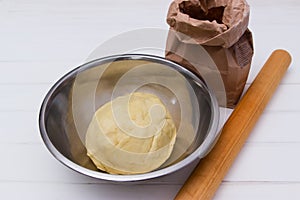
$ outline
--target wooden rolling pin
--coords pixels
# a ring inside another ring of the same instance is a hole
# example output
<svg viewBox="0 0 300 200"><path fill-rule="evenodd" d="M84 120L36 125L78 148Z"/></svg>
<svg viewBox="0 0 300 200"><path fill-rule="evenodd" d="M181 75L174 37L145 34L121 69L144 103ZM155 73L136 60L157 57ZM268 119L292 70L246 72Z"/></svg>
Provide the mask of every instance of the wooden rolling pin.
<svg viewBox="0 0 300 200"><path fill-rule="evenodd" d="M178 200L207 200L212 199L221 182L228 171L249 135L251 131L280 82L291 62L291 57L289 53L283 50L275 50L271 55L233 112L225 124L219 139L210 153L204 158L200 162L181 189L175 199Z"/></svg>

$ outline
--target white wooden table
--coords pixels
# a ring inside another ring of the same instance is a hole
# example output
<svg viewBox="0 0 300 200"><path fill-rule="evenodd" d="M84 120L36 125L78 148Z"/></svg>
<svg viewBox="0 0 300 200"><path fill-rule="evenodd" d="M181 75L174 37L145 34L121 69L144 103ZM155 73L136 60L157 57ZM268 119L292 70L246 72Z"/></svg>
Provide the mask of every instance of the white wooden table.
<svg viewBox="0 0 300 200"><path fill-rule="evenodd" d="M115 1L101 0L0 0L0 161L0 199L7 199L121 199L149 199L162 200L173 199L187 176L182 174L175 178L154 183L130 185L110 184L83 176L67 168L54 159L45 147L39 134L37 121L39 108L43 98L52 84L65 73L82 63L93 49L106 40L122 32L147 27L168 28L165 19L170 0L121 0ZM282 48L289 50L293 57L293 63L270 103L263 114L233 166L221 185L215 196L215 200L231 200L300 199L300 66L299 60L300 56L299 40L300 28L300 1L290 0L272 0L262 1L248 0L251 7L250 29L254 32L255 54L248 82L250 84L273 49Z"/></svg>

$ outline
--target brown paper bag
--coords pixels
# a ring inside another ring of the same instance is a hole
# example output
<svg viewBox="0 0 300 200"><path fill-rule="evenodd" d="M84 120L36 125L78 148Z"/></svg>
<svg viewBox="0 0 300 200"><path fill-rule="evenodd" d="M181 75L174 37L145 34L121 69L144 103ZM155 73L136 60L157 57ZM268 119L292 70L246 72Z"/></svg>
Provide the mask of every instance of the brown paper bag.
<svg viewBox="0 0 300 200"><path fill-rule="evenodd" d="M227 107L233 108L237 103L243 91L248 75L253 54L253 45L252 34L247 28L249 20L249 7L245 0L174 0L170 5L167 17L167 22L170 26L169 34L167 39L166 50L166 58L182 65L200 76L208 70L203 68L203 62L200 67L200 60L203 59L197 51L200 45L208 53L216 65L225 88L226 94Z"/></svg>

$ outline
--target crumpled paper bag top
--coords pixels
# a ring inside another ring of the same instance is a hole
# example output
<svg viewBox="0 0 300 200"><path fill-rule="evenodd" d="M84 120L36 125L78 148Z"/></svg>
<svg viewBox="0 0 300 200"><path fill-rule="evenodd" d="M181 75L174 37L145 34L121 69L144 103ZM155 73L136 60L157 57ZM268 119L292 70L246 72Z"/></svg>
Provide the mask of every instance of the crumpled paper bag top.
<svg viewBox="0 0 300 200"><path fill-rule="evenodd" d="M248 4L243 0L174 0L171 4L167 16L167 23L175 30L190 36L181 40L186 43L195 43L195 41L199 44L209 46L220 46L227 48L237 42L247 29L249 18L250 9Z"/></svg>

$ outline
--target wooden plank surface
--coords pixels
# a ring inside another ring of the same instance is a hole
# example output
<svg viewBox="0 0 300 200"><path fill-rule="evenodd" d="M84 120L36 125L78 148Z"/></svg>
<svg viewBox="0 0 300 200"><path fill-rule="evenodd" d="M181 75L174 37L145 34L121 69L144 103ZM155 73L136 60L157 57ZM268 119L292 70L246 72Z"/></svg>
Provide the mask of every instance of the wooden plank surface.
<svg viewBox="0 0 300 200"><path fill-rule="evenodd" d="M3 199L90 199L173 199L187 176L181 173L175 177L163 179L159 182L128 186L104 183L78 174L63 166L53 158L42 143L38 130L37 120L39 107L46 92L55 81L68 71L84 62L92 50L108 39L123 32L139 28L149 27L168 28L165 18L170 0L125 0L121 1L97 0L43 0L0 0L0 153L1 160L0 169L0 193ZM299 23L300 17L300 2L292 0L257 1L248 0L251 7L250 28L253 32L255 47L255 54L247 85L251 83L273 49L282 48L289 50L294 58L292 65L242 150L232 168L225 178L214 199L219 200L240 200L255 199L259 200L272 199L277 200L286 198L300 200L300 178L299 173L300 161L297 157L300 153L300 136L299 132L300 110L300 74L299 59L300 55L298 35L300 31Z"/></svg>

